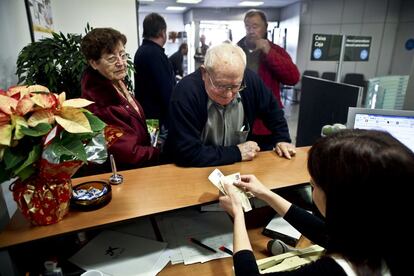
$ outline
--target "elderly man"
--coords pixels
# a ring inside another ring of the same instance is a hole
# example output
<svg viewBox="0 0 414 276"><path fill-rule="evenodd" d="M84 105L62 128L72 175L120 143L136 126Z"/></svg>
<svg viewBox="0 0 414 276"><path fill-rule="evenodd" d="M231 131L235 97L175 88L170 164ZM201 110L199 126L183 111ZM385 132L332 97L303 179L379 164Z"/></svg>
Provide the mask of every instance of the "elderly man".
<svg viewBox="0 0 414 276"><path fill-rule="evenodd" d="M207 52L204 64L198 70L184 78L177 85L172 95L169 110L170 130L166 145L167 151L176 163L183 166L211 166L228 164L240 161L252 160L260 149L257 143L249 140L251 133L250 127L256 117L260 117L272 132L275 150L279 156L284 156L289 159L295 154L295 147L291 144L288 128L283 112L279 107L277 101L258 76L250 70L246 69L246 56L241 48L228 43L224 43L210 48Z"/></svg>

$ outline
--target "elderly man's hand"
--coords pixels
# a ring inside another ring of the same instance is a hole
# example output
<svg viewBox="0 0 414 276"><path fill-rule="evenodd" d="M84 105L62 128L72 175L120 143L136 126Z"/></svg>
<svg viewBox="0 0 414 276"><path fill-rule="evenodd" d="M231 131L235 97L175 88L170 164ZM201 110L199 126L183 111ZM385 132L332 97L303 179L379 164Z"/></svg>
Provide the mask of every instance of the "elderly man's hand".
<svg viewBox="0 0 414 276"><path fill-rule="evenodd" d="M283 156L289 159L296 154L296 150L295 146L289 143L285 142L279 142L278 144L277 142L275 149L274 149L277 154L281 157Z"/></svg>
<svg viewBox="0 0 414 276"><path fill-rule="evenodd" d="M260 148L256 142L251 141L247 141L247 142L240 144L237 145L241 153L242 159L242 161L248 161L253 159L260 150Z"/></svg>

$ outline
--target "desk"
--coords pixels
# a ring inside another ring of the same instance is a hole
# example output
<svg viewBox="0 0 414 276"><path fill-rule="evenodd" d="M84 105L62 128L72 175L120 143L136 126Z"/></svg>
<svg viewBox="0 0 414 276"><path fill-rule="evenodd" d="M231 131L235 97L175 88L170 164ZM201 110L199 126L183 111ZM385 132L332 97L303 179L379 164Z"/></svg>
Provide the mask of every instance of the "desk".
<svg viewBox="0 0 414 276"><path fill-rule="evenodd" d="M108 205L100 209L89 212L70 211L68 215L59 223L47 226L31 226L18 210L14 215L5 230L0 233L0 248L2 248L40 239L69 233L124 221L135 218L176 209L212 202L218 200L218 191L207 179L208 175L213 171L214 167L200 168L184 168L171 164L123 171L124 183L118 186L112 186L112 200ZM297 155L291 160L280 158L273 151L261 152L253 161L237 163L218 167L225 175L237 172L244 174L255 174L264 184L273 189L296 185L308 182L309 178L306 166L308 147L297 148ZM110 173L73 179L73 185L92 180L108 180Z"/></svg>
<svg viewBox="0 0 414 276"><path fill-rule="evenodd" d="M190 276L210 276L212 275L231 276L235 275L232 269L233 265L233 258L225 258L211 261L203 264L199 263L189 265L179 264L174 265L168 264L157 276L179 276L183 275ZM270 257L266 249L267 243L270 239L262 234L263 226L250 229L248 229L248 233L254 254L257 260L260 259ZM297 248L304 248L313 244L308 240L302 236L298 241Z"/></svg>

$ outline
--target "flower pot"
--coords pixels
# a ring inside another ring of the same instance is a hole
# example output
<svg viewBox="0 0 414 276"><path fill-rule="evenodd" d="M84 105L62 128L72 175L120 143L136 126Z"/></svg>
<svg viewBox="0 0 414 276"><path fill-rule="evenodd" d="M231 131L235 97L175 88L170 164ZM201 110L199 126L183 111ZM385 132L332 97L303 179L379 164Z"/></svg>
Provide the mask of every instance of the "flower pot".
<svg viewBox="0 0 414 276"><path fill-rule="evenodd" d="M24 181L18 180L10 186L10 189L13 193L13 197L23 215L34 225L48 225L56 223L61 220L68 213L70 201L72 194L71 178L54 179L46 178L36 175Z"/></svg>

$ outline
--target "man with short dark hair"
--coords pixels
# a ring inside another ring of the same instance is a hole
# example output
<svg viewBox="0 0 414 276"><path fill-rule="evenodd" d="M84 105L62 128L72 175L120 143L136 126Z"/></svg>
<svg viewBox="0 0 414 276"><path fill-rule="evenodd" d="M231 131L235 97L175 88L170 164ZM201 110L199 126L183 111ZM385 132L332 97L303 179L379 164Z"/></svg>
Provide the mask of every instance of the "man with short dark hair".
<svg viewBox="0 0 414 276"><path fill-rule="evenodd" d="M168 128L167 123L167 112L171 94L175 83L175 77L172 66L166 55L163 47L167 40L167 36L166 32L167 28L166 22L162 16L156 13L150 13L145 18L143 22L143 40L142 44L137 51L134 58L135 71L135 96L142 106L146 115L146 119L158 119L160 127L160 138L161 142L166 137Z"/></svg>
<svg viewBox="0 0 414 276"><path fill-rule="evenodd" d="M244 21L246 32L246 36L237 43L243 50L247 57L247 67L258 74L265 84L273 93L281 107L283 107L280 94L280 89L279 84L295 85L299 81L300 75L297 67L292 61L288 53L282 48L273 43L267 39L267 22L266 15L262 11L253 9L248 11L245 15ZM273 146L271 139L271 131L265 126L261 120L256 120L253 127L254 140L258 142L262 148L271 149Z"/></svg>

